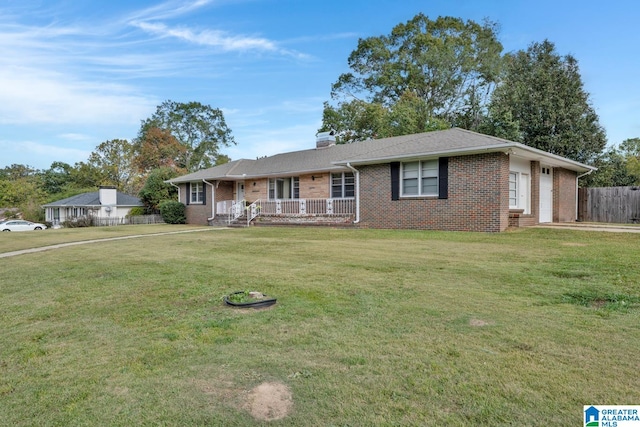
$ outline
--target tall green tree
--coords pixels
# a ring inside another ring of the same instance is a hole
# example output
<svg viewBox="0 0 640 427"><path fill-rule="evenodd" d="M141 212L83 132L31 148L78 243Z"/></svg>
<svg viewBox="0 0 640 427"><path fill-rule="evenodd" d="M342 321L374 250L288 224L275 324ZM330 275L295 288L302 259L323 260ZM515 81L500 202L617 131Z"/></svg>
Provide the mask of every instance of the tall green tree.
<svg viewBox="0 0 640 427"><path fill-rule="evenodd" d="M52 163L50 168L42 172L43 190L48 194L55 194L61 192L72 183L72 171L73 167L66 163L57 161Z"/></svg>
<svg viewBox="0 0 640 427"><path fill-rule="evenodd" d="M179 175L174 168L167 167L151 170L148 176L143 187L140 191L138 195L148 211L158 211L160 203L166 200L176 200L177 190L174 186L164 182Z"/></svg>
<svg viewBox="0 0 640 427"><path fill-rule="evenodd" d="M134 167L141 173L145 174L155 169L169 167L184 174L185 168L184 161L186 156L187 148L178 141L171 133L168 129L162 129L154 127L150 127L135 143L135 154L133 160Z"/></svg>
<svg viewBox="0 0 640 427"><path fill-rule="evenodd" d="M373 110L380 108L392 109L404 97L411 94L422 103L427 115L426 121L443 120L453 125L463 124L469 127L476 126L483 114L483 108L500 74L502 46L497 37L497 24L487 21L482 24L451 17L439 17L432 21L422 13L405 23L396 25L388 35L360 39L357 47L347 59L351 72L342 74L332 86L332 99L338 102L337 108L325 103L325 118L336 112L347 115L350 111ZM323 129L328 129L331 123L323 122ZM340 132L350 129L335 129ZM375 105L369 107L362 102ZM359 101L353 106L353 100Z"/></svg>
<svg viewBox="0 0 640 427"><path fill-rule="evenodd" d="M541 43L532 43L526 51L520 51L506 56L504 77L493 93L489 108L489 117L481 128L483 132L521 142L539 149L586 163L593 162L606 146L606 137L597 115L590 102L589 94L584 90L577 59L570 55L561 56L556 52L554 44L546 40Z"/></svg>
<svg viewBox="0 0 640 427"><path fill-rule="evenodd" d="M627 166L627 159L621 150L617 147L611 147L595 159L592 164L598 169L580 180L581 187L607 187L630 186L635 184L635 178L628 173Z"/></svg>
<svg viewBox="0 0 640 427"><path fill-rule="evenodd" d="M235 144L231 131L227 126L223 113L220 109L205 105L198 102L180 103L168 100L158 106L155 113L149 118L142 122L141 128L137 140L137 145L148 139L147 134L153 129L160 129L169 131L174 138L186 148L180 162L186 170L192 172L204 168L210 167L215 164L221 148Z"/></svg>
<svg viewBox="0 0 640 427"><path fill-rule="evenodd" d="M88 160L89 165L100 171L103 178L99 184L116 186L118 190L129 193L131 192L129 186L135 176L132 163L133 157L133 146L129 141L122 139L116 139L102 142L91 154Z"/></svg>
<svg viewBox="0 0 640 427"><path fill-rule="evenodd" d="M620 144L620 149L625 159L626 172L633 181L630 185L640 185L640 138L630 138L632 139L627 139Z"/></svg>
<svg viewBox="0 0 640 427"><path fill-rule="evenodd" d="M427 107L425 101L419 98L413 93L407 92L399 100L389 107L373 102L368 102L355 99L348 102L341 103L337 108L325 103L323 114L323 126L320 131L339 130L336 135L336 142L341 143L348 143L370 139L380 138L425 132L449 128L449 122L433 117Z"/></svg>
<svg viewBox="0 0 640 427"><path fill-rule="evenodd" d="M38 175L39 171L27 165L17 164L13 164L4 168L0 169L0 180L17 180L17 179L35 175Z"/></svg>

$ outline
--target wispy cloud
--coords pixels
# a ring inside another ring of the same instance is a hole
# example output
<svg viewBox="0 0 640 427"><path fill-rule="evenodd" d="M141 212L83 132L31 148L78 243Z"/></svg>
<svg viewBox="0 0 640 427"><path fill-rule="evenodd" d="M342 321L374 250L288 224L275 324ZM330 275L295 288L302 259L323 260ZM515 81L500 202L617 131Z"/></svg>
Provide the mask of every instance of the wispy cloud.
<svg viewBox="0 0 640 427"><path fill-rule="evenodd" d="M162 23L136 22L132 22L131 24L149 33L164 37L172 37L196 44L210 46L218 48L224 51L239 51L256 50L276 52L279 50L274 42L264 38L243 36L239 35L231 35L225 32L217 30L203 30L199 32L195 32L187 28L171 28Z"/></svg>
<svg viewBox="0 0 640 427"><path fill-rule="evenodd" d="M245 52L250 51L272 53L302 59L307 59L308 55L281 47L278 42L263 37L231 33L227 31L215 29L192 28L185 26L172 26L166 22L185 14L192 13L198 9L211 5L212 0L197 0L195 1L168 1L153 7L136 11L127 17L126 24L159 38L172 38L196 45L211 47L218 49L222 52Z"/></svg>
<svg viewBox="0 0 640 427"><path fill-rule="evenodd" d="M171 0L159 4L149 8L138 10L130 14L126 18L126 22L137 21L160 20L173 19L192 12L206 6L214 2L211 0L203 0L187 1Z"/></svg>
<svg viewBox="0 0 640 427"><path fill-rule="evenodd" d="M7 67L0 70L0 81L10 83L0 86L0 123L7 124L49 123L66 124L80 123L89 124L110 123L114 121L122 123L136 123L151 111L157 100L134 94L131 87L103 82L90 82L79 80L72 76L64 75L26 68Z"/></svg>
<svg viewBox="0 0 640 427"><path fill-rule="evenodd" d="M73 148L68 148L57 145L45 144L34 142L29 140L25 141L6 141L0 140L0 148L3 152L11 155L11 158L18 159L15 163L29 165L33 165L34 159L39 159L41 165L39 167L44 168L55 161L62 161L71 164L86 160L91 153L91 151Z"/></svg>

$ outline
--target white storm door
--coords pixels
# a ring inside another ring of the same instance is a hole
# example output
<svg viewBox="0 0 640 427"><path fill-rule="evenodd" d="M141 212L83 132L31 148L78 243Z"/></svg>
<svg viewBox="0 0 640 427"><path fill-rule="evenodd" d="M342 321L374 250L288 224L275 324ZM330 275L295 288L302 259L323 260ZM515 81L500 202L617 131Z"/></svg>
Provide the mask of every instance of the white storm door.
<svg viewBox="0 0 640 427"><path fill-rule="evenodd" d="M241 201L244 200L245 197L244 182L238 182L237 184L236 195L236 199L237 201Z"/></svg>
<svg viewBox="0 0 640 427"><path fill-rule="evenodd" d="M552 222L553 218L552 214L553 202L553 169L547 166L541 166L540 181L540 206L539 223L547 223Z"/></svg>

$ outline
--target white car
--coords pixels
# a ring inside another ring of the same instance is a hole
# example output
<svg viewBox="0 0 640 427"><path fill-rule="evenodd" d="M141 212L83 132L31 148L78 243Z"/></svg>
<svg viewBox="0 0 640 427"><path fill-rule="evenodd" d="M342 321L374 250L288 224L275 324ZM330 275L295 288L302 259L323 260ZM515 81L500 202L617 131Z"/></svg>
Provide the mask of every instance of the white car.
<svg viewBox="0 0 640 427"><path fill-rule="evenodd" d="M29 221L21 220L8 220L0 222L0 231L6 232L11 231L22 231L39 230L43 230L47 228L44 224L38 223L34 223Z"/></svg>

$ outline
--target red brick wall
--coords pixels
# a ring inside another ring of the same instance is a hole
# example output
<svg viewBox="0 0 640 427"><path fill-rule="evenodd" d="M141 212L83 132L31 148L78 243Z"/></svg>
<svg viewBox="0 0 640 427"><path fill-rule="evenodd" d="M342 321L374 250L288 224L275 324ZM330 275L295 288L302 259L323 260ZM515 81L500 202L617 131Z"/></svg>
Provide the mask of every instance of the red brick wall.
<svg viewBox="0 0 640 427"><path fill-rule="evenodd" d="M265 178L261 179L255 179L245 180L245 200L249 203L253 203L254 201L267 198L268 192L268 179ZM222 200L232 200L233 196L226 199L219 199ZM229 184L235 187L235 183L224 183Z"/></svg>
<svg viewBox="0 0 640 427"><path fill-rule="evenodd" d="M204 190L206 194L206 204L187 204L187 197L189 197L187 191L186 184L180 184L180 202L186 205L185 213L187 224L204 225L208 225L208 218L212 217L212 206L214 202L211 185L204 184ZM221 182L216 189L216 185L214 182L213 187L215 190L215 202L233 199L234 185L230 182Z"/></svg>
<svg viewBox="0 0 640 427"><path fill-rule="evenodd" d="M508 198L508 183L509 163L508 156L502 153L490 153L478 155L450 157L448 173L449 189L448 199L429 198L402 198L396 201L391 201L391 180L389 164L366 166L360 167L360 225L364 227L402 229L428 229L493 232L503 231L507 228L509 219Z"/></svg>
<svg viewBox="0 0 640 427"><path fill-rule="evenodd" d="M577 192L576 185L577 173L563 168L554 168L553 181L553 222L574 222L576 219L576 202Z"/></svg>
<svg viewBox="0 0 640 427"><path fill-rule="evenodd" d="M316 173L311 175L300 175L300 198L305 199L323 199L330 198L330 173Z"/></svg>
<svg viewBox="0 0 640 427"><path fill-rule="evenodd" d="M540 201L540 182L541 166L539 161L532 161L531 164L531 216L533 219L529 225L534 225L539 223Z"/></svg>

